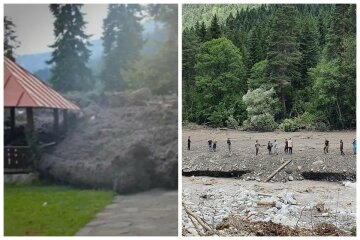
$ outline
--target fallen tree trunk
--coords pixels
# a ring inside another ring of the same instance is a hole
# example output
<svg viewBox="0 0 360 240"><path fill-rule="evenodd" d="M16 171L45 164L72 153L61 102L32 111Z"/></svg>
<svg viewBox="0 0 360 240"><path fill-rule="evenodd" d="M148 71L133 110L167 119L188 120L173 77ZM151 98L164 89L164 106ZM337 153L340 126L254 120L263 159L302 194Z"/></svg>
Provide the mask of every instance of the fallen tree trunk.
<svg viewBox="0 0 360 240"><path fill-rule="evenodd" d="M291 159L289 160L282 165L271 174L265 181L266 182L270 181L274 176L286 166L293 160Z"/></svg>

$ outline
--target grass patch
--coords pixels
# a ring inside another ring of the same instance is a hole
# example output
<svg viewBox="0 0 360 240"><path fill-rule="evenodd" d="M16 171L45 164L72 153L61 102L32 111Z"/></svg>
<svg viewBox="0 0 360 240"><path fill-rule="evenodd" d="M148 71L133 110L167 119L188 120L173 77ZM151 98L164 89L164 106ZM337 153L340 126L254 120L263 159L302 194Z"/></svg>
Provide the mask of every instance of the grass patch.
<svg viewBox="0 0 360 240"><path fill-rule="evenodd" d="M18 186L5 184L4 191L4 214L5 236L72 236L95 216L96 213L103 209L106 205L110 203L114 195L112 191L96 190L87 190L77 189L65 186L51 185L46 185L38 183L36 184L22 185Z"/></svg>

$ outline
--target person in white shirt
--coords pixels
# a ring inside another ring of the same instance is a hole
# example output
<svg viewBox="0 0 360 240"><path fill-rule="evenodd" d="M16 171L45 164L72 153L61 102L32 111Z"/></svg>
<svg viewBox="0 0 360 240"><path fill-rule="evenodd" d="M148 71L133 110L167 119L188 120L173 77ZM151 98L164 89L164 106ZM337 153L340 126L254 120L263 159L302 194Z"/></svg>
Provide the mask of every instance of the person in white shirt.
<svg viewBox="0 0 360 240"><path fill-rule="evenodd" d="M278 154L278 152L279 144L275 139L274 142L274 152L277 156Z"/></svg>
<svg viewBox="0 0 360 240"><path fill-rule="evenodd" d="M288 150L289 154L292 154L293 144L293 142L291 138L288 140Z"/></svg>

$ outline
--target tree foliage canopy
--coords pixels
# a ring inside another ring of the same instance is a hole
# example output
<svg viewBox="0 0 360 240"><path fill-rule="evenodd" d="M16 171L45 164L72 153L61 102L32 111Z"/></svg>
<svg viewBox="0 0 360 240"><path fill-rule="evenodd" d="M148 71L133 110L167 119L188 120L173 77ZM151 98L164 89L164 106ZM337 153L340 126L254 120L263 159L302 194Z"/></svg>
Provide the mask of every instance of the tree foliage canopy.
<svg viewBox="0 0 360 240"><path fill-rule="evenodd" d="M287 124L295 121L297 125L308 126L311 121L317 126L335 129L355 128L356 121L356 4L286 4L240 5L226 4L206 6L197 5L191 10L188 4L183 9L185 16L183 34L183 119L201 124L206 123L215 126L228 125L227 119L232 118L245 128L255 129L255 125L262 126L256 129L271 129L285 120ZM257 115L252 112L254 95L264 102L277 102L276 110ZM275 95L269 93L270 89L275 90ZM263 123L269 124L270 127L266 128ZM199 20L204 16L206 20Z"/></svg>
<svg viewBox="0 0 360 240"><path fill-rule="evenodd" d="M90 36L85 34L84 31L86 23L81 12L82 4L50 4L50 10L55 18L54 27L55 43L50 46L53 50L51 59L47 63L52 65L50 81L54 88L60 91L64 92L76 90L82 91L91 89L94 83L91 71L87 66L88 61L90 56L90 52L88 48L90 44L88 40Z"/></svg>

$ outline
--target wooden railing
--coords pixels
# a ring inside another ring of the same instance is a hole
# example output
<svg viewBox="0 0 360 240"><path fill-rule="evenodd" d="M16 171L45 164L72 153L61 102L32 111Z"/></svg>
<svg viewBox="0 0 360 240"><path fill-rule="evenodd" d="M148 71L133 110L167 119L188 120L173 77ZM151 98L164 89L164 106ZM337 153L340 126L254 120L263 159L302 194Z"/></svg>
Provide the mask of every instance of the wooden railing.
<svg viewBox="0 0 360 240"><path fill-rule="evenodd" d="M29 146L5 146L4 149L4 173L27 173L32 171L32 154L31 150Z"/></svg>

